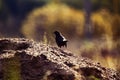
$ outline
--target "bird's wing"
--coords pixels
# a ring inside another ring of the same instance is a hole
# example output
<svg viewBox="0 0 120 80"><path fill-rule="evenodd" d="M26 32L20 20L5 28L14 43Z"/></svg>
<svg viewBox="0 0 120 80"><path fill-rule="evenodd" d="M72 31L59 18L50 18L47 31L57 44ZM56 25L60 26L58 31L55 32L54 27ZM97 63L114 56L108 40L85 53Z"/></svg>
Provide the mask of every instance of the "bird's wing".
<svg viewBox="0 0 120 80"><path fill-rule="evenodd" d="M62 34L61 36L63 41L67 41L67 40Z"/></svg>

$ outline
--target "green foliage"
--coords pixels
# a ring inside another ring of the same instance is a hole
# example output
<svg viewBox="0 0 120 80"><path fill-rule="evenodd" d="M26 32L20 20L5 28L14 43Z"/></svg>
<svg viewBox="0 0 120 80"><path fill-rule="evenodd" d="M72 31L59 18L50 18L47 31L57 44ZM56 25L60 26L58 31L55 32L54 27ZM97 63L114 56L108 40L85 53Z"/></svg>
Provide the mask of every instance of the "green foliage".
<svg viewBox="0 0 120 80"><path fill-rule="evenodd" d="M53 36L53 33L52 32L56 31L54 30L59 30L63 32L66 32L68 36L73 35L73 33L70 32L74 32L74 35L77 33L80 35L82 34L83 28L84 18L83 13L76 10L72 9L65 5L60 3L61 4L50 3L52 4L47 4L47 5L41 8L39 8L35 10L31 13L28 15L28 19L23 23L22 29L22 33L28 38L34 38L35 40L40 38L36 38L39 37L40 37L41 40L45 31L48 34L50 34L46 36L48 37L50 41L51 36Z"/></svg>
<svg viewBox="0 0 120 80"><path fill-rule="evenodd" d="M65 36L71 37L71 34L74 38L75 37L83 38L84 36L84 32L85 16L84 18L85 13L84 11L76 10L64 4L60 3L51 3L46 5L41 8L38 8L36 9L28 15L27 19L24 22L22 28L22 33L28 38L32 38L36 40L42 40L44 33L45 32L50 35L46 35L48 39L52 41L51 39L53 35L52 33L54 30L58 30L62 32L63 34L67 34ZM117 18L119 19L115 19L115 16L112 16L115 14L111 14L107 9L102 9L93 13L91 13L92 31L92 37L98 38L101 37L106 36L106 35L112 38L115 36L118 38L119 34L119 24L120 24L119 20L120 16L118 14Z"/></svg>
<svg viewBox="0 0 120 80"><path fill-rule="evenodd" d="M93 75L90 76L89 77L88 75L87 80L101 80Z"/></svg>
<svg viewBox="0 0 120 80"><path fill-rule="evenodd" d="M6 59L4 59L3 66L3 68L4 80L21 80L20 70L21 68L20 67L19 58L17 57L12 58L8 59L10 58Z"/></svg>
<svg viewBox="0 0 120 80"><path fill-rule="evenodd" d="M62 2L74 8L79 9L83 9L83 0L61 0Z"/></svg>
<svg viewBox="0 0 120 80"><path fill-rule="evenodd" d="M2 5L2 0L0 0L0 11L1 13Z"/></svg>

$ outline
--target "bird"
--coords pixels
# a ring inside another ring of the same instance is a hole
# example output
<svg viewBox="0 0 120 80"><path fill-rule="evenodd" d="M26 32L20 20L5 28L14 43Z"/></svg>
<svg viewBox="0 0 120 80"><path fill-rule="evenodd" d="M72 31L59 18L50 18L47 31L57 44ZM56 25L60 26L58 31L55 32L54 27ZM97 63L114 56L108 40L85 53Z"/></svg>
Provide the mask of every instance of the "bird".
<svg viewBox="0 0 120 80"><path fill-rule="evenodd" d="M67 43L68 41L60 32L56 31L54 31L55 37L56 42L59 48L60 46L60 49L63 45L63 47L67 47Z"/></svg>

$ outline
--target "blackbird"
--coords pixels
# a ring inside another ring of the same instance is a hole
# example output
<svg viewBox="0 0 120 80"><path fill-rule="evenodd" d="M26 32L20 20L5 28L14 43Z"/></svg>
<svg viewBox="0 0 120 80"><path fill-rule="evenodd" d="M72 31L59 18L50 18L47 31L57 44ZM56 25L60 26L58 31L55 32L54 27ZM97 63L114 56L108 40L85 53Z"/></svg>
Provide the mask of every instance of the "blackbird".
<svg viewBox="0 0 120 80"><path fill-rule="evenodd" d="M66 38L59 32L58 31L54 31L55 37L56 35L55 39L58 46L59 47L61 48L62 46L65 47L63 46L67 47L67 42L68 42Z"/></svg>

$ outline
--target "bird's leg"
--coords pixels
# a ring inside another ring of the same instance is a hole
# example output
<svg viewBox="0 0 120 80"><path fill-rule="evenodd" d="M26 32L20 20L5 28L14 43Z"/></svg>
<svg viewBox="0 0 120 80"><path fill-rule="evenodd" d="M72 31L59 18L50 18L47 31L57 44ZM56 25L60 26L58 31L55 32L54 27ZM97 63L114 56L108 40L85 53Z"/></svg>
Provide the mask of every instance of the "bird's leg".
<svg viewBox="0 0 120 80"><path fill-rule="evenodd" d="M65 46L67 49L67 44L65 42Z"/></svg>

